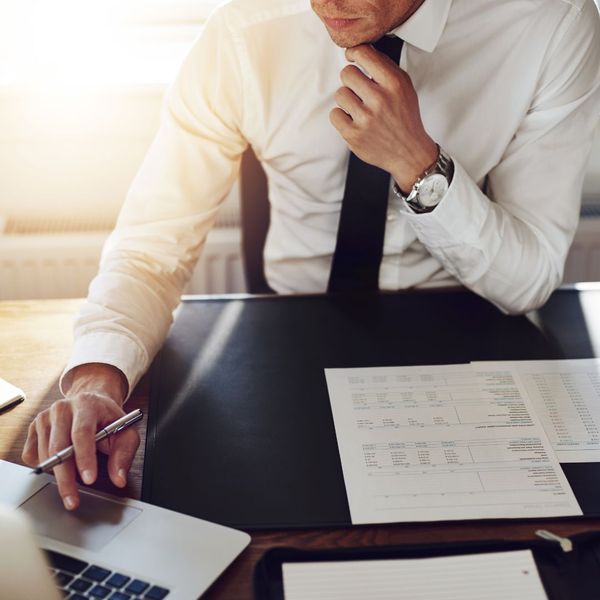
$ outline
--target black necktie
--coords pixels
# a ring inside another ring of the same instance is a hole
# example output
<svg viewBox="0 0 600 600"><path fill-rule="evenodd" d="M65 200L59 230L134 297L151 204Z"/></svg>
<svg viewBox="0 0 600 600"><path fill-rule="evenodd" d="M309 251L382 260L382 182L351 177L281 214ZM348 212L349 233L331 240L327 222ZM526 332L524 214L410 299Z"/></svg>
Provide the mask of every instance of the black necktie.
<svg viewBox="0 0 600 600"><path fill-rule="evenodd" d="M382 257L389 189L390 175L386 171L362 161L351 152L349 162L338 230L336 246L333 258L328 287L329 292L365 291L378 289L379 270ZM374 44L375 48L389 57L398 65L403 43L400 38L385 36Z"/></svg>

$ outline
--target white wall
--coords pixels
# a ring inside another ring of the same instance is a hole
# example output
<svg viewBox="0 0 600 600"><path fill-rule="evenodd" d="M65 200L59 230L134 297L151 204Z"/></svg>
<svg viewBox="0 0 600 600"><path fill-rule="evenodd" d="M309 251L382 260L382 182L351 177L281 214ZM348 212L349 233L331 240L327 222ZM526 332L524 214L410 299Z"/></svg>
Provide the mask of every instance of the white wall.
<svg viewBox="0 0 600 600"><path fill-rule="evenodd" d="M99 95L80 93L73 97L63 96L33 97L15 90L0 92L0 215L18 219L53 217L74 215L111 221L117 213L129 185L153 137L158 124L161 103L162 89L152 88L139 88L126 91L105 92Z"/></svg>

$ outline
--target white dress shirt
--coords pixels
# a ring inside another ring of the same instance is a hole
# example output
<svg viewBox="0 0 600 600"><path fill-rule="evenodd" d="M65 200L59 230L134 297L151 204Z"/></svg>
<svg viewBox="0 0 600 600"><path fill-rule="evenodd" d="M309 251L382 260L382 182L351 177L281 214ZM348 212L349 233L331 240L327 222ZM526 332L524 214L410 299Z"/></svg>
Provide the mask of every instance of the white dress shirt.
<svg viewBox="0 0 600 600"><path fill-rule="evenodd" d="M115 365L125 373L131 390L166 337L182 289L191 273L221 203L238 174L240 156L250 142L263 164L269 180L271 224L264 252L267 281L278 293L325 292L334 250L349 153L347 145L329 122L345 51L335 46L307 0L233 0L217 10L206 24L168 93L161 128L128 194L116 228L105 247L99 273L90 286L89 295L76 322L74 352L65 372L80 363L103 362ZM419 10L393 33L405 40L400 66L408 72L417 91L424 125L429 135L451 155L456 167L450 190L432 213L416 215L391 193L379 285L387 290L461 283L507 312L519 313L541 305L561 281L564 263L578 220L583 177L600 106L600 26L594 0L426 0Z"/></svg>

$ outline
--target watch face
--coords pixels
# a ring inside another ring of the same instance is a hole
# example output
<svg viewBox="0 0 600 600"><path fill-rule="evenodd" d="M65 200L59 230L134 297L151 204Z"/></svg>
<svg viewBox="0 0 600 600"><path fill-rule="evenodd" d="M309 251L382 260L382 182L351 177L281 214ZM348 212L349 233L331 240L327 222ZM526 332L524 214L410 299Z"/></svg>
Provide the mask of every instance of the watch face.
<svg viewBox="0 0 600 600"><path fill-rule="evenodd" d="M437 206L448 190L448 183L446 177L441 174L434 174L425 178L419 189L419 203L425 207L432 207Z"/></svg>

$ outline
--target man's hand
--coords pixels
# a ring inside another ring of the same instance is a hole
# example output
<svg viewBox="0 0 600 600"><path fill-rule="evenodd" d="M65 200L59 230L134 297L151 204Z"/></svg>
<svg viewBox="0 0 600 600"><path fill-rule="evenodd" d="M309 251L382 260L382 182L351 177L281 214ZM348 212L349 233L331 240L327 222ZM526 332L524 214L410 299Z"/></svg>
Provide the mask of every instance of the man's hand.
<svg viewBox="0 0 600 600"><path fill-rule="evenodd" d="M24 462L32 467L73 443L75 452L75 464L72 459L54 468L54 473L65 508L73 511L79 504L79 496L76 485L76 468L85 484L91 484L96 480L97 474L96 448L109 455L108 468L110 478L117 487L125 487L128 472L140 442L138 433L130 428L106 439L96 446L95 435L99 429L125 414L121 407L126 394L127 384L123 374L113 366L101 364L87 364L74 369L72 383L66 397L57 401L48 409L40 413L30 425L22 456Z"/></svg>
<svg viewBox="0 0 600 600"><path fill-rule="evenodd" d="M340 73L343 86L337 90L335 98L339 108L334 108L330 114L330 121L346 141L354 154L367 163L377 166L390 173L404 192L409 192L419 176L437 161L438 152L437 146L424 129L420 114L417 94L407 73L398 67L393 61L370 45L361 45L346 50L346 59L362 67L372 78L367 77L357 66L348 65Z"/></svg>

